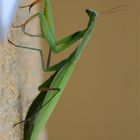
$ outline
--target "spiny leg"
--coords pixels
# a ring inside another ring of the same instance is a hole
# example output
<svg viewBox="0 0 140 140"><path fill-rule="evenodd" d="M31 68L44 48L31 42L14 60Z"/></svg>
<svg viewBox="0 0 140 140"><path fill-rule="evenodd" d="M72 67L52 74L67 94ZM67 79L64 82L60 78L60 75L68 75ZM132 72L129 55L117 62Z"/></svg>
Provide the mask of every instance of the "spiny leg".
<svg viewBox="0 0 140 140"><path fill-rule="evenodd" d="M19 25L12 25L13 28L20 28L21 27L24 34L29 36L32 37L42 37L42 35L37 35L31 34L26 31L26 28L27 24L31 22L35 17L39 16L39 13L37 13L33 15L24 22L23 24Z"/></svg>
<svg viewBox="0 0 140 140"><path fill-rule="evenodd" d="M15 127L20 124L27 122L34 118L35 115L43 108L48 104L49 104L52 99L57 95L60 90L59 88L41 88L40 91L44 93L45 95L45 93L48 94L48 91L56 91L56 92L48 101L35 111L33 115L30 117L17 123L12 126Z"/></svg>
<svg viewBox="0 0 140 140"><path fill-rule="evenodd" d="M37 0L32 3L28 5L22 6L18 6L21 8L25 8L29 7L29 13L31 10L31 8L43 0Z"/></svg>
<svg viewBox="0 0 140 140"><path fill-rule="evenodd" d="M46 72L47 71L47 67L45 66L43 54L43 50L41 49L33 48L20 45L14 43L10 40L8 38L8 42L14 46L20 48L22 48L31 50L39 52L39 53L41 57L41 62L43 71Z"/></svg>
<svg viewBox="0 0 140 140"><path fill-rule="evenodd" d="M35 17L39 16L39 13L37 13L35 14L25 21L24 26L22 26L22 29L24 33L25 34L31 37L42 37L42 35L37 35L31 34L27 32L26 31L26 25L32 21Z"/></svg>
<svg viewBox="0 0 140 140"><path fill-rule="evenodd" d="M43 37L40 35L34 35L29 33L25 31L25 26L33 19L40 14L38 13L36 14L35 14L25 21L25 23L17 26L13 25L12 26L12 27L17 28L22 27L23 32L27 35L33 37ZM25 8L29 7L29 13L31 9L31 8L43 0L37 0L32 3L28 5L22 6L18 6L21 8Z"/></svg>

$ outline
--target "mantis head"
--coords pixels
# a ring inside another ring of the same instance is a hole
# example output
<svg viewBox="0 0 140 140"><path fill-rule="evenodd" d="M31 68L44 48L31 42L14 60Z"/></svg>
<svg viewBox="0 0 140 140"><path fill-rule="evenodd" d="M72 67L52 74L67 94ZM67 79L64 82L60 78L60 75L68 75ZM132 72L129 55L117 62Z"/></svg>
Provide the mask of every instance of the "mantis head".
<svg viewBox="0 0 140 140"><path fill-rule="evenodd" d="M86 9L86 12L90 18L90 19L94 19L100 15L104 15L113 14L118 12L118 13L122 11L127 11L127 9L129 5L127 4L123 4L125 5L119 5L115 7L111 8L107 10L102 11L99 13L98 13L94 10L90 9Z"/></svg>
<svg viewBox="0 0 140 140"><path fill-rule="evenodd" d="M95 10L90 9L86 9L86 12L90 18L96 18L98 14Z"/></svg>

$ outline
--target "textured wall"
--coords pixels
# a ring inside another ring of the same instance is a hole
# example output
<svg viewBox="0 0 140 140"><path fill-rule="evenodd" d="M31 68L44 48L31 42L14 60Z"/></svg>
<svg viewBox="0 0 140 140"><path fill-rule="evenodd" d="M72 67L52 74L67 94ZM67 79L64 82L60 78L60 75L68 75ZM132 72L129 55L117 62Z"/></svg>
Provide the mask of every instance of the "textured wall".
<svg viewBox="0 0 140 140"><path fill-rule="evenodd" d="M0 46L0 61L1 59L0 68L0 139L7 140L11 140L9 139L16 140L21 140L21 126L14 128L12 126L15 122L21 120L21 100L19 90L19 85L20 87L19 80L19 68L18 70L19 64L18 60L19 56L15 48L11 48L11 46L9 45L7 46Z"/></svg>
<svg viewBox="0 0 140 140"><path fill-rule="evenodd" d="M13 128L12 125L15 123L20 121L24 119L28 108L34 98L38 93L37 89L42 80L42 71L39 54L33 51L31 51L19 48L15 48L15 47L9 44L4 46L0 46L0 139L3 140L22 140L22 131L23 125L17 125L19 126ZM9 34L11 40L17 44L33 47L39 47L40 43L38 39L33 39L23 34L20 28L19 29L15 29L11 28L11 30ZM18 12L16 19L15 19L13 24L18 25L24 22L29 16L28 9L19 9ZM33 30L38 28L34 21L27 28L28 31L35 31L37 30ZM28 0L27 1L24 0L21 4L23 5L32 2ZM34 8L30 14L31 15L39 8ZM44 139L43 137L41 140Z"/></svg>

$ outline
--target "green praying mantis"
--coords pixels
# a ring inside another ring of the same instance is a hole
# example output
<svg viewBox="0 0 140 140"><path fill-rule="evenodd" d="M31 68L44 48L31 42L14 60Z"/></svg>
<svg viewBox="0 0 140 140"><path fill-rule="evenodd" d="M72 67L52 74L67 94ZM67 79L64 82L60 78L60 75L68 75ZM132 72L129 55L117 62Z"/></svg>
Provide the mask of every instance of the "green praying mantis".
<svg viewBox="0 0 140 140"><path fill-rule="evenodd" d="M43 0L44 4L44 13L38 13L29 18L25 23L19 26L14 26L17 27L22 27L24 33L30 36L36 37L40 37L39 36L33 35L25 31L26 26L34 17L38 16L40 21L40 25L42 33L41 37L45 39L48 43L50 47L50 52L49 54L47 66L45 66L43 56L43 52L41 49L26 47L27 46L18 45L9 40L10 43L17 47L33 50L39 52L41 56L42 68L44 72L53 72L49 79L48 79L42 84L38 88L40 92L36 98L35 98L30 107L27 113L25 120L22 121L14 125L15 126L20 123L24 122L24 140L37 140L40 133L43 128L48 121L53 111L63 92L69 80L77 62L78 62L88 42L92 35L95 25L95 23L97 15L96 11L90 9L86 9L86 12L89 18L89 21L87 27L83 30L74 33L58 41L56 41L55 36L54 26L51 7L51 1L49 0ZM51 52L55 53L59 53L67 49L73 44L80 40L80 43L78 47L66 58L60 62L50 67ZM105 12L112 13L118 11L121 6L110 9L109 11L103 11L103 13L107 13ZM42 0L37 0L30 5L29 5L21 7L22 8L29 7L30 12L31 8Z"/></svg>

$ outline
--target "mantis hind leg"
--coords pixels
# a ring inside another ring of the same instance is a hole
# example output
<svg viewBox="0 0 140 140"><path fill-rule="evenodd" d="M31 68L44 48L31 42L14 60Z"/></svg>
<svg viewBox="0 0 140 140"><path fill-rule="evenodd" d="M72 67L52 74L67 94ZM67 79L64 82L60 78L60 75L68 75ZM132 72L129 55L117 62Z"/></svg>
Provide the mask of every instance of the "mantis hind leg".
<svg viewBox="0 0 140 140"><path fill-rule="evenodd" d="M41 107L36 110L35 111L33 115L28 118L26 118L26 119L14 124L13 127L15 127L20 124L31 121L42 108L44 108L48 103L49 105L49 103L57 94L60 90L59 88L44 88L39 90L43 93L46 93L47 95L48 91L57 91L46 103L41 106L39 106Z"/></svg>
<svg viewBox="0 0 140 140"><path fill-rule="evenodd" d="M49 49L49 53L47 61L47 68L51 67L50 66L52 53L51 48Z"/></svg>
<svg viewBox="0 0 140 140"><path fill-rule="evenodd" d="M8 42L14 46L20 48L31 50L39 52L39 53L41 57L41 62L43 71L46 72L48 67L45 66L43 54L43 50L41 49L28 47L20 45L14 43L10 40L8 38ZM49 58L49 61L52 61L51 60L51 58ZM48 62L48 64L49 63L51 62ZM51 56L50 55L50 57L51 57Z"/></svg>

